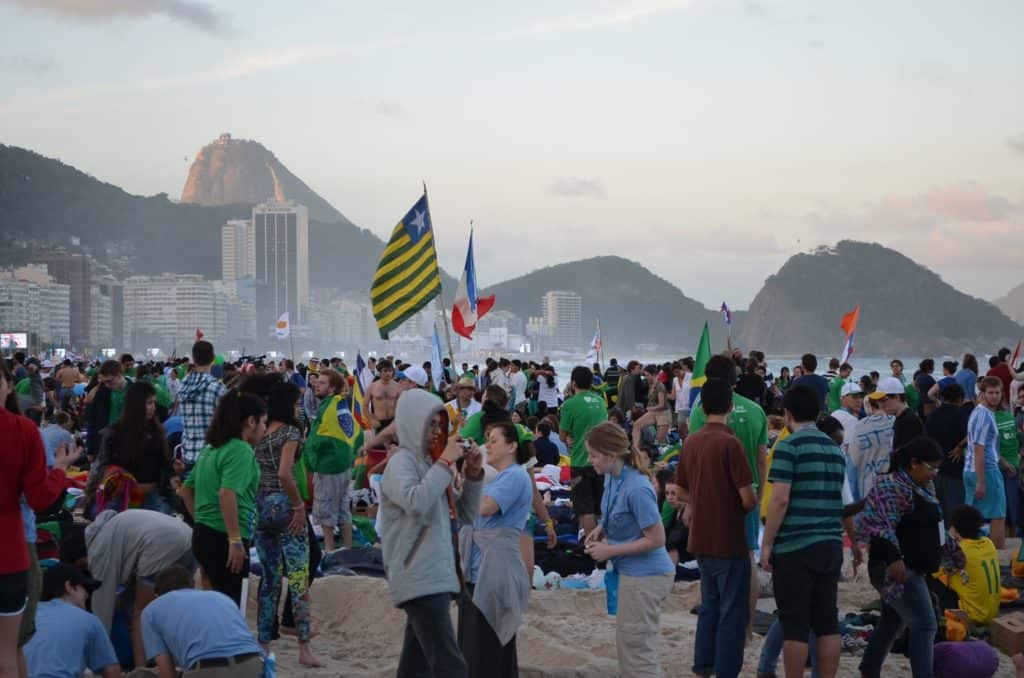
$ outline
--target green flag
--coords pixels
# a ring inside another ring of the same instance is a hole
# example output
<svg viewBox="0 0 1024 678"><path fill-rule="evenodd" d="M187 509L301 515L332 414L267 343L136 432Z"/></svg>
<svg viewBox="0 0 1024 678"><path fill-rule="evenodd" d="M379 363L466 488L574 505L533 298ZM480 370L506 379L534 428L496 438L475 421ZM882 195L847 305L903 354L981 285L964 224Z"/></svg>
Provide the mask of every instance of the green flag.
<svg viewBox="0 0 1024 678"><path fill-rule="evenodd" d="M691 388L699 388L706 382L707 378L705 373L707 364L711 356L711 351L709 331L707 322L705 322L701 337L698 346L695 359L694 368L691 384Z"/></svg>

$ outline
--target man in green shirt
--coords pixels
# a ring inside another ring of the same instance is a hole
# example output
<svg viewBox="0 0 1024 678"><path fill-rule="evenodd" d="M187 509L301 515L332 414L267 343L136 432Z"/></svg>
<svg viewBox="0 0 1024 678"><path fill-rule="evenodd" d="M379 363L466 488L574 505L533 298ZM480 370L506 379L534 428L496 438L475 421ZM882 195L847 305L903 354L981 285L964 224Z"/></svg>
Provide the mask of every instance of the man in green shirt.
<svg viewBox="0 0 1024 678"><path fill-rule="evenodd" d="M1012 525L1013 529L1020 533L1020 490L1017 477L1020 469L1020 445L1017 432L1016 420L1012 411L1000 408L993 412L996 423L1000 455L999 466L1003 477L1006 497L1006 522L1008 526ZM1007 527L1007 536L1014 536L1013 532Z"/></svg>
<svg viewBox="0 0 1024 678"><path fill-rule="evenodd" d="M593 374L589 368L577 365L571 376L574 395L562 404L560 418L560 437L570 446L571 466L571 499L581 526L587 535L596 527L596 516L599 512L604 486L604 479L596 473L589 462L585 439L591 428L607 420L607 410L604 399L592 390Z"/></svg>
<svg viewBox="0 0 1024 678"><path fill-rule="evenodd" d="M828 409L829 412L834 412L842 407L841 398L842 387L848 382L852 371L852 366L848 363L843 363L838 370L838 375L831 378L829 382Z"/></svg>

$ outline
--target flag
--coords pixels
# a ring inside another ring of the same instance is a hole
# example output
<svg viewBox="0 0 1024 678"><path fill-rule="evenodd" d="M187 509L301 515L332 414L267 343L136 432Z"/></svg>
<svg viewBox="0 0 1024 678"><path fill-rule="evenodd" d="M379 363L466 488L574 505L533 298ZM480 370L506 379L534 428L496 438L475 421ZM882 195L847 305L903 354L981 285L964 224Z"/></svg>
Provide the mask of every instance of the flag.
<svg viewBox="0 0 1024 678"><path fill-rule="evenodd" d="M711 354L710 336L707 322L706 321L700 338L695 358L694 369L691 382L690 401L691 408L707 378L705 373L707 364L710 360Z"/></svg>
<svg viewBox="0 0 1024 678"><path fill-rule="evenodd" d="M347 471L351 466L357 452L364 443L363 428L350 409L348 399L336 394L322 404L303 448L303 456L309 469L317 473L333 474Z"/></svg>
<svg viewBox="0 0 1024 678"><path fill-rule="evenodd" d="M598 327L596 330L590 345L588 354L586 355L585 362L589 365L598 361L598 356L602 348L602 344L600 328Z"/></svg>
<svg viewBox="0 0 1024 678"><path fill-rule="evenodd" d="M280 316L275 325L275 334L278 339L288 338L290 332L289 313L284 311Z"/></svg>
<svg viewBox="0 0 1024 678"><path fill-rule="evenodd" d="M372 375L367 368L366 363L361 356L361 352L357 352L356 365L355 372L360 382L360 385L364 394L368 389L369 385L372 381Z"/></svg>
<svg viewBox="0 0 1024 678"><path fill-rule="evenodd" d="M1014 351L1011 358L1010 365L1012 370L1017 370L1018 364L1019 366L1018 360L1021 352L1022 344L1022 340L1018 340L1018 342Z"/></svg>
<svg viewBox="0 0 1024 678"><path fill-rule="evenodd" d="M395 227L387 245L382 253L372 281L370 293L373 314L377 322L381 338L387 340L390 333L440 293L441 279L434 244L432 225L425 193Z"/></svg>
<svg viewBox="0 0 1024 678"><path fill-rule="evenodd" d="M370 429L369 421L365 415L366 410L365 401L366 385L364 382L363 370L367 367L360 354L357 352L355 371L355 376L352 383L351 402L351 410L353 417L363 429Z"/></svg>
<svg viewBox="0 0 1024 678"><path fill-rule="evenodd" d="M204 336L204 334L201 330L200 328L196 328L195 335L195 341L197 342L202 340Z"/></svg>
<svg viewBox="0 0 1024 678"><path fill-rule="evenodd" d="M464 268L454 302L452 317L452 329L461 336L471 340L477 321L481 318L492 308L495 302L495 295L484 298L478 298L477 293L473 246L473 234L471 230L468 249Z"/></svg>
<svg viewBox="0 0 1024 678"><path fill-rule="evenodd" d="M840 323L840 327L846 335L846 338L840 359L840 363L845 363L854 352L853 340L859 316L860 308L858 303L852 311L843 316Z"/></svg>
<svg viewBox="0 0 1024 678"><path fill-rule="evenodd" d="M435 389L438 393L442 393L442 386L444 371L441 344L435 321L432 340L431 363L431 376Z"/></svg>
<svg viewBox="0 0 1024 678"><path fill-rule="evenodd" d="M731 312L724 300L719 311L724 314L725 320L725 324L731 326Z"/></svg>

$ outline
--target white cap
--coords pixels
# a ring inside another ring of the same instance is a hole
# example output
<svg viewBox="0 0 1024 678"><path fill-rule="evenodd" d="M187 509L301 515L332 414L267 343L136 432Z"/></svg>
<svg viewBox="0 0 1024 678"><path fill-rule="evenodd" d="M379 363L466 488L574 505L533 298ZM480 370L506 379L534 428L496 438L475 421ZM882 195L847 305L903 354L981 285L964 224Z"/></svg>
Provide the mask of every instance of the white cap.
<svg viewBox="0 0 1024 678"><path fill-rule="evenodd" d="M42 361L41 366L42 369L51 369L53 368L53 364L51 360L47 359Z"/></svg>
<svg viewBox="0 0 1024 678"><path fill-rule="evenodd" d="M428 380L427 372L420 366L413 365L404 370L405 377L414 382L418 387L425 387Z"/></svg>
<svg viewBox="0 0 1024 678"><path fill-rule="evenodd" d="M855 382L848 382L843 385L841 392L841 396L856 395L865 395L859 384Z"/></svg>
<svg viewBox="0 0 1024 678"><path fill-rule="evenodd" d="M879 400L888 395L898 395L905 394L905 389L903 384L898 378L889 376L880 379L875 391L868 396L873 400Z"/></svg>

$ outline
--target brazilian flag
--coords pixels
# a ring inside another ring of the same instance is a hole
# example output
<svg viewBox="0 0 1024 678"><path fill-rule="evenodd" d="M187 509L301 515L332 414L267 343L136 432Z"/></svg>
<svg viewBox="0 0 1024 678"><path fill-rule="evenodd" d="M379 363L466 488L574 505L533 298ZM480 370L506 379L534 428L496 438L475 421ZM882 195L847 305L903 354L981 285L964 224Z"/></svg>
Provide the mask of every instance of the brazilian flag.
<svg viewBox="0 0 1024 678"><path fill-rule="evenodd" d="M303 450L303 457L309 470L323 474L338 474L349 470L352 466L356 452L362 447L364 438L362 428L352 414L347 396L336 395L329 398L321 405Z"/></svg>
<svg viewBox="0 0 1024 678"><path fill-rule="evenodd" d="M438 265L427 198L425 193L396 226L388 243L381 255L372 283L370 292L373 314L377 322L381 338L387 340L392 331L438 296L441 290L440 270Z"/></svg>

